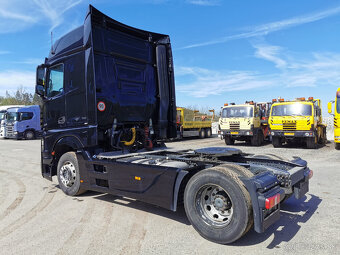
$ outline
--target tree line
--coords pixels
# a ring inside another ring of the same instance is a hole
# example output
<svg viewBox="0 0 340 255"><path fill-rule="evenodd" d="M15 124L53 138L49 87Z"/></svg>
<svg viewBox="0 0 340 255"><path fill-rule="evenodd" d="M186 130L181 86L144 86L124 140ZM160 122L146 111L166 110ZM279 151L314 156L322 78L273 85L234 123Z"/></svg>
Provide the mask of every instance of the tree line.
<svg viewBox="0 0 340 255"><path fill-rule="evenodd" d="M11 93L7 91L6 92L5 96L0 96L0 106L7 105L39 105L43 104L41 99L38 95L34 93L34 94L27 92L22 86L18 88L16 92L12 93Z"/></svg>

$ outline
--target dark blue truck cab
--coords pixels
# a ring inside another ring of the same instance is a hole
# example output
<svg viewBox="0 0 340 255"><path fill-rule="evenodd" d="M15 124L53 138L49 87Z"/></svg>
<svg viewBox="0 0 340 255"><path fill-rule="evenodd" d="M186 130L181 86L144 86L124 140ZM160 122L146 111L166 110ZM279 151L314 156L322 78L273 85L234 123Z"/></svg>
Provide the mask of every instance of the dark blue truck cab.
<svg viewBox="0 0 340 255"><path fill-rule="evenodd" d="M263 232L266 228L279 219L280 202L294 194L296 198L301 198L308 190L309 179L312 173L306 162L298 158L289 161L270 155L255 156L246 154L237 149L225 148L206 148L198 150L170 151L161 146L163 140L176 137L176 109L173 60L169 36L138 29L119 23L90 6L83 25L67 34L55 42L45 63L37 67L37 82L36 91L44 100L42 111L43 134L41 150L42 176L52 181L52 176L57 175L60 188L67 194L73 196L91 190L133 198L175 211L180 204L184 204L187 215L194 228L206 239L220 243L230 243L236 241L253 226L257 232Z"/></svg>

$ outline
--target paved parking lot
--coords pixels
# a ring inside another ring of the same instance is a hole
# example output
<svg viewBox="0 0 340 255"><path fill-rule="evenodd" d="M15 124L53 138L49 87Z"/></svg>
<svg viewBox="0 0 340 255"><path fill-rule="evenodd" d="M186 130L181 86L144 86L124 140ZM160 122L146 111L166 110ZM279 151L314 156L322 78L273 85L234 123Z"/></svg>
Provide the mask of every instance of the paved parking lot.
<svg viewBox="0 0 340 255"><path fill-rule="evenodd" d="M205 240L191 227L182 208L176 213L127 198L119 198L111 195L90 192L78 197L67 197L58 187L56 179L52 182L43 179L40 174L40 141L0 140L0 254L166 254L274 254L338 254L340 247L340 151L336 151L331 143L316 150L309 150L292 146L274 150L270 144L260 147L248 147L241 143L234 145L245 152L258 154L273 153L286 157L299 156L307 160L314 174L308 195L300 201L291 198L282 207L281 219L263 234L257 234L252 230L241 239L232 245L219 245ZM180 149L216 146L226 146L219 138L215 137L203 140L193 139L168 143L167 147Z"/></svg>

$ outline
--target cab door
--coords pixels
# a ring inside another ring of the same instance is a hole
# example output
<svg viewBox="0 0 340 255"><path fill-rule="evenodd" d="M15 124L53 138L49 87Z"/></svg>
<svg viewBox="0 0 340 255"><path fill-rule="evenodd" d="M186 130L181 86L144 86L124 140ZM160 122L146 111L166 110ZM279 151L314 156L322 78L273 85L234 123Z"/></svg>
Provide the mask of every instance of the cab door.
<svg viewBox="0 0 340 255"><path fill-rule="evenodd" d="M65 105L64 86L64 64L60 63L53 66L49 68L47 76L46 98L47 98L46 102L44 103L44 107L43 111L44 115L44 125L43 127L45 131L53 130L54 129L58 129L66 127Z"/></svg>

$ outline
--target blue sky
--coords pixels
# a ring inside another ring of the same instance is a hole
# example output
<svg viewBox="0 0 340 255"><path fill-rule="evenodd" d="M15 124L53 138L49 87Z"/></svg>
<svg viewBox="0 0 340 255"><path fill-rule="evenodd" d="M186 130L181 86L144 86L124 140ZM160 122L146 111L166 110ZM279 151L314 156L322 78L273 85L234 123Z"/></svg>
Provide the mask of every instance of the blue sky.
<svg viewBox="0 0 340 255"><path fill-rule="evenodd" d="M336 89L340 84L340 1L328 0L273 1L269 0L228 1L218 0L100 0L96 1L80 0L76 1L64 0L0 0L0 95L4 95L6 90L11 91L22 85L30 92L34 89L36 65L42 63L50 48L50 34L52 30L55 39L82 24L89 3L111 17L123 23L143 29L170 35L174 54L177 100L177 105L186 106L208 107L218 109L226 102L242 103L246 100L265 101L280 97L290 99L303 96L307 97L312 96L321 98L324 104L334 98Z"/></svg>

